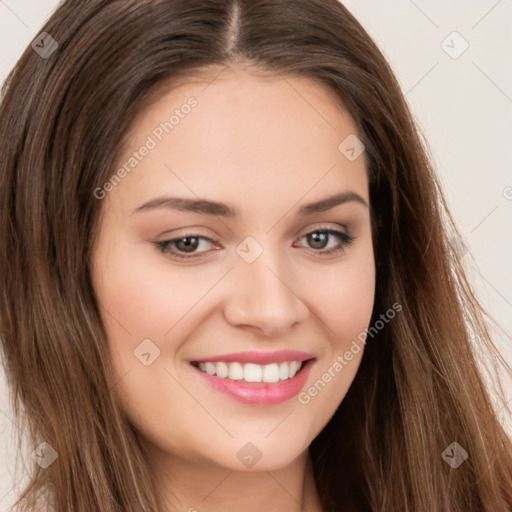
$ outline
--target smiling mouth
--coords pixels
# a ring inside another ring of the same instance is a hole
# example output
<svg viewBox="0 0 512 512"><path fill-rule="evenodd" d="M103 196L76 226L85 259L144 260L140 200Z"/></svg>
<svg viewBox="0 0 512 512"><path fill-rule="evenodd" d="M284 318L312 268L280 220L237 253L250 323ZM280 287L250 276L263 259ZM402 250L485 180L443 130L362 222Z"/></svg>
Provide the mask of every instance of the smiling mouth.
<svg viewBox="0 0 512 512"><path fill-rule="evenodd" d="M222 379L229 379L235 381L240 381L250 383L266 383L270 384L285 381L293 378L311 359L303 361L292 360L279 363L274 363L263 365L253 363L227 362L220 361L216 362L200 361L194 361L189 363L204 373Z"/></svg>

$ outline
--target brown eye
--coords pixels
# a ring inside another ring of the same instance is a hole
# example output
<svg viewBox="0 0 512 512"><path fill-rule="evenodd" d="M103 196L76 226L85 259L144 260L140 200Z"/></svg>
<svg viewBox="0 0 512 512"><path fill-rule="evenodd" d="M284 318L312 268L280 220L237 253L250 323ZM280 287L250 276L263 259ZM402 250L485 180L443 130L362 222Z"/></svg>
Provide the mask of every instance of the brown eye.
<svg viewBox="0 0 512 512"><path fill-rule="evenodd" d="M329 233L323 232L313 232L313 233L306 235L308 242L312 248L317 249L324 249L329 240Z"/></svg>
<svg viewBox="0 0 512 512"><path fill-rule="evenodd" d="M175 247L180 251L186 252L190 253L195 251L199 244L199 237L186 237L179 239L175 242Z"/></svg>
<svg viewBox="0 0 512 512"><path fill-rule="evenodd" d="M301 237L301 239L306 239L308 246L320 255L326 255L343 249L348 246L354 241L354 237L345 232L331 229L318 229L320 230L313 231ZM325 250L333 237L338 240L338 244Z"/></svg>
<svg viewBox="0 0 512 512"><path fill-rule="evenodd" d="M214 245L216 241L204 236L194 235L185 235L187 236L178 237L173 239L158 242L154 242L158 249L158 250L167 255L178 258L196 258L204 256L209 251L207 250L197 251L197 249L203 245L203 241L207 246L209 244Z"/></svg>

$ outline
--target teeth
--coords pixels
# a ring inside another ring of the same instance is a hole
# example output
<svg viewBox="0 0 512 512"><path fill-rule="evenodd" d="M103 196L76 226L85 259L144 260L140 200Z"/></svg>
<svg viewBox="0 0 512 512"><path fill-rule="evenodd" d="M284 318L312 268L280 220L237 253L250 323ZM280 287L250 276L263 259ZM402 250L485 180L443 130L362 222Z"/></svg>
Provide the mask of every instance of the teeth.
<svg viewBox="0 0 512 512"><path fill-rule="evenodd" d="M280 377L279 376L279 368L278 364L268 364L270 365L266 365L263 367L262 376L262 381L264 382L271 383L278 382Z"/></svg>
<svg viewBox="0 0 512 512"><path fill-rule="evenodd" d="M262 382L262 378L263 370L262 366L256 364L248 363L244 365L244 380L248 382Z"/></svg>
<svg viewBox="0 0 512 512"><path fill-rule="evenodd" d="M239 363L235 362L228 365L229 369L229 379L234 380L242 380L244 377L244 369L242 365Z"/></svg>
<svg viewBox="0 0 512 512"><path fill-rule="evenodd" d="M290 364L289 371L289 375L291 379L296 374L300 367L301 363L297 361L292 361Z"/></svg>
<svg viewBox="0 0 512 512"><path fill-rule="evenodd" d="M224 362L198 362L198 368L207 374L221 378L228 378L232 380L243 380L247 382L255 382L274 383L293 378L301 367L302 362L298 361L291 361L289 362L275 363L264 365L249 363L244 364L237 362L228 363Z"/></svg>
<svg viewBox="0 0 512 512"><path fill-rule="evenodd" d="M216 373L216 364L211 362L207 362L206 364L205 362L205 371L210 375L215 375Z"/></svg>
<svg viewBox="0 0 512 512"><path fill-rule="evenodd" d="M229 371L228 365L226 363L220 362L216 364L216 373L219 378L224 378L228 377Z"/></svg>
<svg viewBox="0 0 512 512"><path fill-rule="evenodd" d="M288 378L289 376L289 364L286 362L282 362L284 363L280 363L279 368L279 376L280 380L284 380Z"/></svg>

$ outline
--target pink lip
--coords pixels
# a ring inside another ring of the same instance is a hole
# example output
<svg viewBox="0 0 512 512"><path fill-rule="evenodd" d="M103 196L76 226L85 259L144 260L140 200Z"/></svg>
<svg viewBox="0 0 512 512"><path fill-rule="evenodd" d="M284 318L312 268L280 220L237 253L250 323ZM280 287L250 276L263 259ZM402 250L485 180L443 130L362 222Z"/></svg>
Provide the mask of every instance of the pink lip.
<svg viewBox="0 0 512 512"><path fill-rule="evenodd" d="M301 362L316 357L312 354L298 351L288 350L280 350L282 351L268 352L248 351L201 358L191 360L191 362L220 362L218 361L229 362L252 363L262 365L275 363L279 363L287 361L299 361Z"/></svg>
<svg viewBox="0 0 512 512"><path fill-rule="evenodd" d="M258 405L268 405L277 404L289 399L297 395L304 385L315 359L309 359L293 378L275 383L249 383L242 380L233 380L210 375L191 365L194 371L198 372L199 376L208 384L215 389L230 396L238 401L249 404ZM207 361L212 361L212 359L207 359ZM240 361L240 359L235 359L235 361ZM291 360L297 360L292 357ZM222 361L227 361L221 358Z"/></svg>

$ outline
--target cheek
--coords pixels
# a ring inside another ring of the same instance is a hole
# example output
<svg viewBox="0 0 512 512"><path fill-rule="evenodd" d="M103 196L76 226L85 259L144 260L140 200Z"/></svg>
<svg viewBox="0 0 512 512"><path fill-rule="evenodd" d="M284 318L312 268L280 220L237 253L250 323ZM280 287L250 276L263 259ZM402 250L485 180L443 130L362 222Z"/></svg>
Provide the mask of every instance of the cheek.
<svg viewBox="0 0 512 512"><path fill-rule="evenodd" d="M323 293L319 294L317 302L325 322L335 334L343 339L354 329L367 327L373 307L375 285L372 270L368 269L364 274L356 271L343 273L339 276L333 276L327 281L327 276Z"/></svg>
<svg viewBox="0 0 512 512"><path fill-rule="evenodd" d="M369 238L363 241L353 252L347 253L347 259L336 265L319 270L318 267L311 269L308 282L315 283L315 287L310 287L310 292L304 295L310 302L310 307L324 324L327 334L331 340L331 348L337 351L343 350L368 327L373 309L375 290L375 267L371 242Z"/></svg>
<svg viewBox="0 0 512 512"><path fill-rule="evenodd" d="M110 252L102 271L101 296L104 305L119 324L135 338L140 339L149 338L162 339L201 299L218 279L216 272L207 274L196 267L183 268L173 267L162 262L154 263L145 255L132 254L124 258L118 257L114 251ZM112 318L106 320L112 325Z"/></svg>

